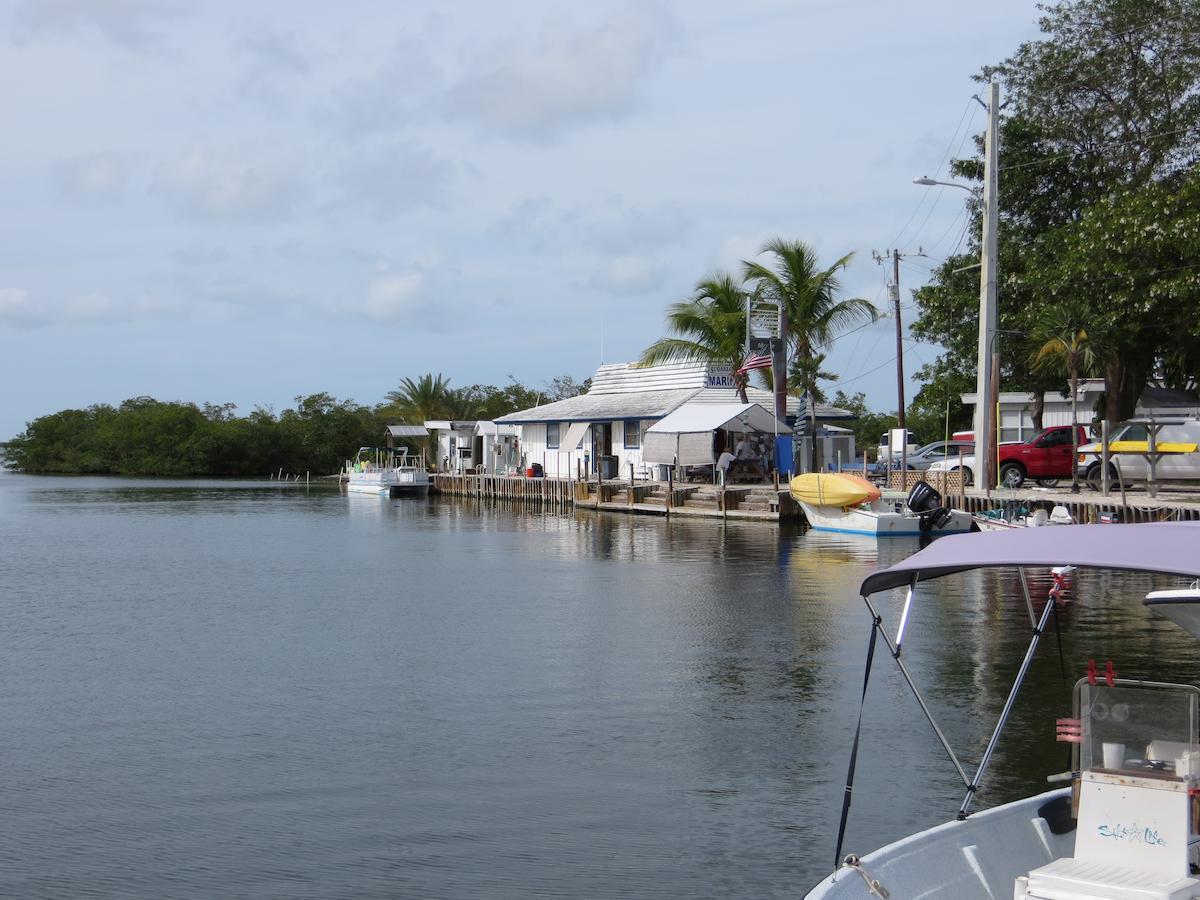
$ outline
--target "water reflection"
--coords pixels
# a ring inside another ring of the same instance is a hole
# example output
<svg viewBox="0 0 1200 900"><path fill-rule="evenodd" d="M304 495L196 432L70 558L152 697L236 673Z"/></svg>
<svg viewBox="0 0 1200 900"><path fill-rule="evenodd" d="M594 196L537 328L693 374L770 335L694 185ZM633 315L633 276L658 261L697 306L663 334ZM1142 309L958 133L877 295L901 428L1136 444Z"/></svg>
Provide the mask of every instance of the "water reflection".
<svg viewBox="0 0 1200 900"><path fill-rule="evenodd" d="M866 574L916 551L918 543L705 520L526 509L465 499L352 497L325 487L2 476L0 485L0 629L7 642L0 659L1 706L9 738L0 748L0 770L9 773L8 823L20 839L0 853L4 895L206 893L215 878L261 898L304 892L322 896L795 896L828 869L871 622L857 588ZM905 657L965 763L976 761L1026 646L1030 628L1018 574L980 571L921 585L906 639ZM963 791L887 654L880 654L872 681L849 849L864 850L953 815ZM1069 682L1081 674L1088 658L1113 659L1120 674L1197 679L1194 640L1139 605L1154 580L1081 572L1059 626ZM1064 768L1053 725L1068 697L1053 631L1047 633L980 801L993 804L1040 789L1044 775ZM1049 584L1041 571L1025 574L1038 610ZM879 599L889 614L902 602L899 590Z"/></svg>

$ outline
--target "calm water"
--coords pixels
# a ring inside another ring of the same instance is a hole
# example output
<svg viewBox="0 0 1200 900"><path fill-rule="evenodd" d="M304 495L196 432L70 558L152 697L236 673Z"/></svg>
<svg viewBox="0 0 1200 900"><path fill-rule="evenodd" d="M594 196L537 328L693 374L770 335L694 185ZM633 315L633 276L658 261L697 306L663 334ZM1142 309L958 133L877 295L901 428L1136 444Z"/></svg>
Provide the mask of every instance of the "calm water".
<svg viewBox="0 0 1200 900"><path fill-rule="evenodd" d="M829 870L869 623L855 588L866 572L915 551L915 543L823 535L763 526L572 513L553 515L439 500L380 500L267 484L34 478L0 473L0 794L6 840L0 842L0 895L23 897L797 897ZM975 573L923 588L905 653L952 740L974 762L1028 637L1016 576ZM872 684L849 848L860 851L954 815L962 790L886 655ZM1145 614L1138 601L1151 582L1093 574L1081 578L1061 629L1072 681L1090 657L1114 659L1120 673L1200 680L1193 640ZM1068 710L1054 635L1049 636L981 801L995 803L1041 789L1041 776L1065 767L1052 719Z"/></svg>

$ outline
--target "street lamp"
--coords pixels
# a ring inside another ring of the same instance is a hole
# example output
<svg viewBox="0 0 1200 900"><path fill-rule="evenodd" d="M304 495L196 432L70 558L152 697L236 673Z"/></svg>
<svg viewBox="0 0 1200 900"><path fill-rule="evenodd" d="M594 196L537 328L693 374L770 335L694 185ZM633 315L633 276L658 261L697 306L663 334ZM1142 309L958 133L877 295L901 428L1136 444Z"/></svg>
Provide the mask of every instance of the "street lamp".
<svg viewBox="0 0 1200 900"><path fill-rule="evenodd" d="M946 186L953 187L965 190L974 195L978 193L978 188L973 187L959 183L936 180L924 175L913 179L913 184L924 186Z"/></svg>
<svg viewBox="0 0 1200 900"><path fill-rule="evenodd" d="M977 367L977 400L974 425L976 448L985 448L984 486L988 494L995 483L995 466L993 429L997 427L996 413L991 400L999 373L999 357L993 351L998 320L997 310L998 212L998 166L997 143L999 96L998 83L991 82L988 93L988 120L984 144L983 190L979 195L982 205L979 328ZM923 176L913 180L915 184L926 186L940 185L961 188L976 196L976 191L967 185L941 181Z"/></svg>

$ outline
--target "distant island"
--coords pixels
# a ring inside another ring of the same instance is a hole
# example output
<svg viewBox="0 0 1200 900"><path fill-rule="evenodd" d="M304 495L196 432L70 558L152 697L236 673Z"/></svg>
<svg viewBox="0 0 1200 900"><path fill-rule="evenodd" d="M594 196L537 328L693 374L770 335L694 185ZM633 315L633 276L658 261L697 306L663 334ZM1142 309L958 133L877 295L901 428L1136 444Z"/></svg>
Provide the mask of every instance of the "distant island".
<svg viewBox="0 0 1200 900"><path fill-rule="evenodd" d="M279 412L260 407L240 417L234 404L166 402L149 397L130 398L118 405L96 404L83 409L67 409L37 418L21 433L4 444L4 467L26 473L249 477L278 472L319 475L336 473L360 447L380 444L385 425L439 419L489 419L583 392L587 386L566 375L555 377L540 390L522 385L514 379L504 386L482 385L453 389L445 376L428 374L414 380L406 378L377 405L368 406L322 393L295 397L295 407Z"/></svg>

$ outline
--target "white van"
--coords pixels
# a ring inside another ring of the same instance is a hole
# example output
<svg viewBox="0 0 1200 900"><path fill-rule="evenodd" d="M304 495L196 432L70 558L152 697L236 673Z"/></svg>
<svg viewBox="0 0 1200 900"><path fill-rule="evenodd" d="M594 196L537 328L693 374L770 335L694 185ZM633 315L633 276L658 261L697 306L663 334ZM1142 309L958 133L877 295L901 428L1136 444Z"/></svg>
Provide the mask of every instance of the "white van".
<svg viewBox="0 0 1200 900"><path fill-rule="evenodd" d="M1161 426L1156 436L1156 446L1165 450L1176 448L1177 452L1162 452L1157 461L1155 472L1156 481L1200 480L1200 420L1188 419L1181 422ZM1118 470L1121 480L1127 485L1147 480L1150 468L1147 454L1149 447L1149 430L1146 424L1134 422L1117 427L1110 437L1110 482L1115 487L1118 483ZM1097 442L1079 446L1076 467L1079 476L1093 489L1100 489L1102 477L1101 444Z"/></svg>
<svg viewBox="0 0 1200 900"><path fill-rule="evenodd" d="M879 463L886 463L891 455L890 448L890 431L883 433L877 449L877 459ZM907 455L914 455L920 447L912 431L906 430L907 445L906 450ZM895 465L899 465L902 453L898 446L892 460Z"/></svg>

